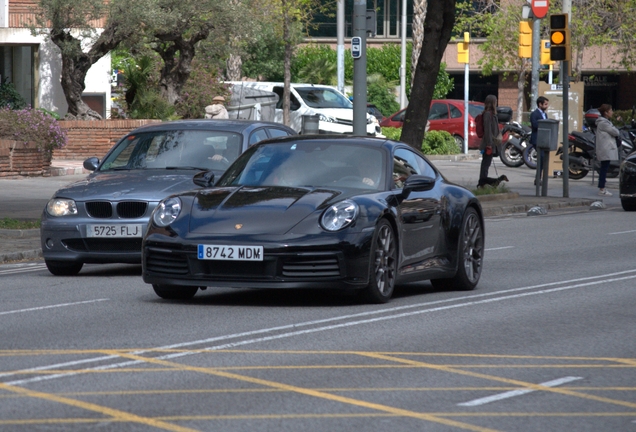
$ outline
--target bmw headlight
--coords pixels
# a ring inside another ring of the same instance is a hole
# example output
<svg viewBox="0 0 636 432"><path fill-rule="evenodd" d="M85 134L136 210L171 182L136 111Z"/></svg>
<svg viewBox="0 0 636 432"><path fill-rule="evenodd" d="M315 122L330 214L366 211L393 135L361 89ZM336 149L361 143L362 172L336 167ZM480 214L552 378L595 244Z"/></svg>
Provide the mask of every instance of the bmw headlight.
<svg viewBox="0 0 636 432"><path fill-rule="evenodd" d="M321 224L323 228L329 231L338 231L350 225L356 218L359 212L359 206L354 202L350 200L345 200L331 206L327 209L326 209L321 218Z"/></svg>
<svg viewBox="0 0 636 432"><path fill-rule="evenodd" d="M171 224L179 215L182 207L180 199L176 197L171 197L159 203L152 216L153 222L157 225L161 227L165 227Z"/></svg>
<svg viewBox="0 0 636 432"><path fill-rule="evenodd" d="M71 199L57 198L53 198L47 203L46 210L49 215L57 217L61 216L74 215L78 213L77 208L75 201Z"/></svg>
<svg viewBox="0 0 636 432"><path fill-rule="evenodd" d="M330 122L335 123L336 121L336 119L334 117L328 116L324 114L320 114L320 116L319 120L325 122Z"/></svg>

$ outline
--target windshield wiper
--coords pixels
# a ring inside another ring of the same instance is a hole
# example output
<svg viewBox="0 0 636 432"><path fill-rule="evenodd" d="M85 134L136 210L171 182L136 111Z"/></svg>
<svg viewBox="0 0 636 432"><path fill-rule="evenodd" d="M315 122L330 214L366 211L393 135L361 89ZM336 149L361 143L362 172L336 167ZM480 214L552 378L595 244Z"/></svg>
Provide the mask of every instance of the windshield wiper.
<svg viewBox="0 0 636 432"><path fill-rule="evenodd" d="M210 170L209 168L190 166L168 166L164 168L170 170L184 169L197 170L205 171L209 171Z"/></svg>

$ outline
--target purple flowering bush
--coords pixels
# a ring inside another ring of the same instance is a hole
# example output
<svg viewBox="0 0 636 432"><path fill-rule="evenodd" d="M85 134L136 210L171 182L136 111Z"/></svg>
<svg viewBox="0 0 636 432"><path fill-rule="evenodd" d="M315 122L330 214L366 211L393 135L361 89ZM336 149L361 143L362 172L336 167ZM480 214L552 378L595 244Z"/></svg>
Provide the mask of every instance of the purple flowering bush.
<svg viewBox="0 0 636 432"><path fill-rule="evenodd" d="M181 93L180 98L175 105L176 111L180 118L187 119L199 119L204 117L205 107L211 104L213 96L229 96L228 86L220 82L218 76L216 69L211 68L200 62L193 60L192 71Z"/></svg>
<svg viewBox="0 0 636 432"><path fill-rule="evenodd" d="M28 108L17 110L12 110L7 107L0 109L0 138L17 141L32 142L36 143L39 150L46 153L49 157L52 156L53 150L61 148L65 146L67 142L67 134L60 126L58 121L50 115L40 110Z"/></svg>

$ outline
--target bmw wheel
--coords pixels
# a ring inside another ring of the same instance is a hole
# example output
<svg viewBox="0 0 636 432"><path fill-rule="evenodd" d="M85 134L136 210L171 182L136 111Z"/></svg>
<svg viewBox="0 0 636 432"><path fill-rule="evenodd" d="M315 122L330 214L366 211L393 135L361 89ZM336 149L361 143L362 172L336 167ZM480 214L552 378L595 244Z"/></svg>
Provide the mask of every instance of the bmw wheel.
<svg viewBox="0 0 636 432"><path fill-rule="evenodd" d="M83 266L83 263L72 262L58 261L45 260L45 263L50 273L57 276L74 276L78 274L81 270Z"/></svg>
<svg viewBox="0 0 636 432"><path fill-rule="evenodd" d="M370 253L369 284L365 289L364 293L367 300L373 303L385 303L389 301L392 295L394 290L397 272L397 248L395 235L392 226L386 219L382 219L379 223L374 233Z"/></svg>
<svg viewBox="0 0 636 432"><path fill-rule="evenodd" d="M462 227L458 243L458 256L457 271L454 277L446 279L439 279L431 280L431 282L436 289L450 289L466 291L472 290L476 287L481 275L483 265L484 251L484 233L483 224L477 212L472 208L468 208L464 215Z"/></svg>
<svg viewBox="0 0 636 432"><path fill-rule="evenodd" d="M199 288L200 287L194 286L185 286L165 285L153 284L153 289L158 296L164 299L175 300L186 300L191 298L195 295Z"/></svg>

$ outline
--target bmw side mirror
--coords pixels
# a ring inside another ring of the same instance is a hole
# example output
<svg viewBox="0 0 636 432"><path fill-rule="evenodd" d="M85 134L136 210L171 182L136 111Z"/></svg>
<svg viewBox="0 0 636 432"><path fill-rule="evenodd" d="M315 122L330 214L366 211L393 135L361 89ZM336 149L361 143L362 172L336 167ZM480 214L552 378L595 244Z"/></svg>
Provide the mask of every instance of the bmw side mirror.
<svg viewBox="0 0 636 432"><path fill-rule="evenodd" d="M95 171L99 165L99 159L96 157L92 157L87 159L83 162L83 167L87 170L91 171Z"/></svg>
<svg viewBox="0 0 636 432"><path fill-rule="evenodd" d="M206 187L210 187L214 185L214 175L213 171L203 171L198 173L193 177L193 181L195 185L206 188Z"/></svg>
<svg viewBox="0 0 636 432"><path fill-rule="evenodd" d="M407 198L409 194L414 191L419 192L428 191L434 188L435 183L435 179L431 177L422 175L412 175L407 178L404 184L402 195Z"/></svg>

